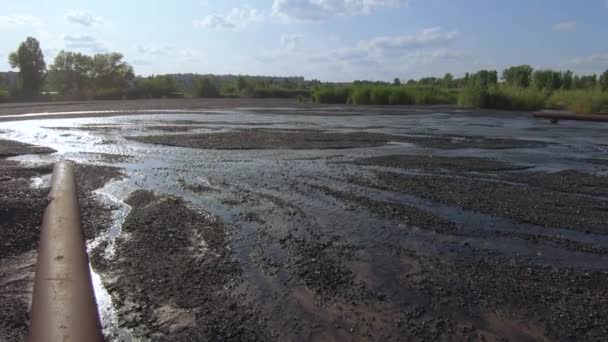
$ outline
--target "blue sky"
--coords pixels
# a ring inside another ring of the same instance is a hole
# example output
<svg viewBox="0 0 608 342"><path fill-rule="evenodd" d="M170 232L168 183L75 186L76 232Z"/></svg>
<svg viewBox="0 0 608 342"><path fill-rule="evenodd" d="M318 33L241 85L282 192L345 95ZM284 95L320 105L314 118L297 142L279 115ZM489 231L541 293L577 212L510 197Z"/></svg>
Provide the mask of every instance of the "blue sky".
<svg viewBox="0 0 608 342"><path fill-rule="evenodd" d="M0 19L0 70L8 70L7 56L29 35L40 39L48 64L60 49L92 53L113 51L122 52L139 74L190 72L224 74L297 75L329 81L348 81L358 79L382 80L418 78L425 76L441 76L447 72L460 76L466 72L486 68L502 70L505 66L526 63L538 68L570 69L580 73L598 73L608 68L608 0L512 0L508 1L488 0L269 0L245 1L227 0L137 1L121 0L87 1L65 0L23 0L4 3Z"/></svg>

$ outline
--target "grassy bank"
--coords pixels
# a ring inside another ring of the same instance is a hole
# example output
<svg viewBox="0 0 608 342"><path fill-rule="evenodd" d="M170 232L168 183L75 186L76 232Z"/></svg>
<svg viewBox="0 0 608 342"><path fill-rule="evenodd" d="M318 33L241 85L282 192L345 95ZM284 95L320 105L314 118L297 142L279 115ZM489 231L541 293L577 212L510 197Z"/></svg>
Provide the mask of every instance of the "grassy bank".
<svg viewBox="0 0 608 342"><path fill-rule="evenodd" d="M339 104L374 105L424 105L447 104L455 104L457 101L457 91L435 87L407 86L375 85L352 85L348 86L330 85L323 85L314 89L312 93L312 100L318 103Z"/></svg>
<svg viewBox="0 0 608 342"><path fill-rule="evenodd" d="M567 110L577 113L589 113L608 112L608 92L603 92L599 89L571 90L560 90L551 92L531 87L526 88L503 85L503 84L487 87L475 85L457 89L433 86L420 86L372 84L368 85L324 85L316 87L311 95L314 102L325 104L387 105L421 105L456 104L464 107L532 111L544 109L558 109Z"/></svg>

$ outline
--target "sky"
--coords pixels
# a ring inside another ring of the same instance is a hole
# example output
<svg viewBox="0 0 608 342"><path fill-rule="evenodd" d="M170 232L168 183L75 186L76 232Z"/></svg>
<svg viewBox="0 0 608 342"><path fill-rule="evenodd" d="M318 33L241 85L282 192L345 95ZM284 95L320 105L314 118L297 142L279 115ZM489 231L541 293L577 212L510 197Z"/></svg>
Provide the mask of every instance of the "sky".
<svg viewBox="0 0 608 342"><path fill-rule="evenodd" d="M121 0L86 1L77 0L24 0L20 1L3 1L0 17L0 71L9 70L8 56L29 35L40 41L48 65L61 49L86 53L121 52L139 75L174 73L231 74L298 76L325 81L416 79L427 76L441 76L449 72L458 76L481 69L503 69L509 65L529 64L536 68L570 69L578 73L600 73L608 68L608 0L279 0L223 1L201 0L157 1Z"/></svg>

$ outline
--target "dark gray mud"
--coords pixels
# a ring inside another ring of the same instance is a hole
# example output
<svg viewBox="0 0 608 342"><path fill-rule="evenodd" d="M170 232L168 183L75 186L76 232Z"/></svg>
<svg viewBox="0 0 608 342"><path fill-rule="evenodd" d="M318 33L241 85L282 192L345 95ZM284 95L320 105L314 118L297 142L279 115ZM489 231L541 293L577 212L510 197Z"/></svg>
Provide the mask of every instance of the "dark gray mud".
<svg viewBox="0 0 608 342"><path fill-rule="evenodd" d="M388 155L384 156L368 158L355 161L359 165L364 165L388 167L394 168L418 170L435 171L447 170L448 171L476 171L480 172L487 171L498 171L521 170L529 168L531 166L520 165L522 166L515 165L501 161L483 158L469 157L448 157L428 155Z"/></svg>
<svg viewBox="0 0 608 342"><path fill-rule="evenodd" d="M388 135L363 132L351 133L329 133L315 130L253 129L244 129L235 131L202 134L166 135L132 137L128 139L140 142L163 145L207 149L338 149L383 146L394 138Z"/></svg>
<svg viewBox="0 0 608 342"><path fill-rule="evenodd" d="M3 158L25 154L44 154L51 153L55 152L55 150L45 147L28 144L10 140L4 140L0 139L0 158Z"/></svg>
<svg viewBox="0 0 608 342"><path fill-rule="evenodd" d="M592 198L579 194L558 192L533 186L509 183L500 181L475 179L464 177L408 175L389 172L380 172L377 178L379 186L392 191L411 194L434 201L445 204L501 217L505 217L519 223L528 223L548 227L570 229L601 234L608 234L608 229L606 223L608 219L608 199Z"/></svg>
<svg viewBox="0 0 608 342"><path fill-rule="evenodd" d="M525 148L538 148L548 146L547 142L522 139L496 138L491 138L480 136L473 136L453 134L436 134L427 136L411 136L401 139L400 141L412 143L427 147L442 149L460 149L467 148L490 149L500 150L504 149Z"/></svg>
<svg viewBox="0 0 608 342"><path fill-rule="evenodd" d="M95 259L95 266L102 270L111 266L116 280L109 281L107 285L109 291L120 304L119 317L126 321L125 326L147 339L180 341L217 340L265 341L270 338L256 309L231 293L242 282L240 265L230 258L230 252L226 239L226 230L222 223L207 213L189 208L183 200L174 197L158 196L141 190L134 193L127 202L133 207L122 228L126 235L118 241L115 258L111 265L104 265L104 260Z"/></svg>
<svg viewBox="0 0 608 342"><path fill-rule="evenodd" d="M393 341L477 340L496 341L591 341L606 340L608 256L606 168L590 160L603 160L606 129L581 123L546 124L515 113L432 113L432 109L403 113L398 109L343 108L251 109L244 112L132 117L61 122L55 125L89 127L116 125L122 129L76 132L67 138L49 130L34 130L31 139L47 136L55 148L64 138L70 146L66 153L91 160L97 152L134 156L121 162L127 180L111 185L107 191L127 199L131 210L117 238L94 246L90 258L111 295L117 314L116 324L142 340L188 341L193 340ZM124 138L142 134L141 126L207 125L222 132L207 134L173 134L139 138L143 145ZM105 219L87 229L89 236L104 237ZM79 154L74 149L87 141L106 141L102 147L89 145Z"/></svg>

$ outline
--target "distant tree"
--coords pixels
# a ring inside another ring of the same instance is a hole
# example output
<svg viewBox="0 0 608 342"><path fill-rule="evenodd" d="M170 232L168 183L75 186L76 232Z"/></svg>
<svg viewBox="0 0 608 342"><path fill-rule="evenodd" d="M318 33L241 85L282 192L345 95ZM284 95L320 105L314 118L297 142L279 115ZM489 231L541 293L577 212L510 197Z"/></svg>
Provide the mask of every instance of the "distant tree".
<svg viewBox="0 0 608 342"><path fill-rule="evenodd" d="M599 81L600 86L603 91L608 91L608 70L607 70L600 76Z"/></svg>
<svg viewBox="0 0 608 342"><path fill-rule="evenodd" d="M141 90L141 93L143 93L144 97L160 98L165 97L169 97L170 95L178 90L176 82L174 78L168 75L159 75L155 76L153 75L146 78L138 80L136 83L136 87Z"/></svg>
<svg viewBox="0 0 608 342"><path fill-rule="evenodd" d="M401 86L401 82L399 78L394 78L393 85L399 86L400 84Z"/></svg>
<svg viewBox="0 0 608 342"><path fill-rule="evenodd" d="M212 83L211 79L207 78L204 78L199 80L197 85L196 88L196 93L198 97L206 98L219 97L220 95L219 89Z"/></svg>
<svg viewBox="0 0 608 342"><path fill-rule="evenodd" d="M412 79L410 79L407 81L407 85L411 86L416 84L416 81Z"/></svg>
<svg viewBox="0 0 608 342"><path fill-rule="evenodd" d="M596 87L597 85L597 75L593 74L595 75L586 75L580 76L577 82L576 83L576 88L579 89L592 89Z"/></svg>
<svg viewBox="0 0 608 342"><path fill-rule="evenodd" d="M61 50L55 58L54 63L49 67L48 78L48 84L50 89L58 92L64 95L73 95L81 97L87 92L92 90L92 57L80 53L68 52Z"/></svg>
<svg viewBox="0 0 608 342"><path fill-rule="evenodd" d="M573 88L574 81L573 76L573 72L569 70L568 70L562 73L562 89L569 90Z"/></svg>
<svg viewBox="0 0 608 342"><path fill-rule="evenodd" d="M498 84L498 74L496 70L491 70L489 73L489 84L495 86Z"/></svg>
<svg viewBox="0 0 608 342"><path fill-rule="evenodd" d="M533 68L528 65L512 66L504 71L502 76L504 80L508 85L518 87L527 88L531 83L531 77L533 72Z"/></svg>
<svg viewBox="0 0 608 342"><path fill-rule="evenodd" d="M451 73L446 73L443 78L443 83L445 87L450 88L453 86L454 77L453 76Z"/></svg>
<svg viewBox="0 0 608 342"><path fill-rule="evenodd" d="M544 90L551 91L556 90L562 88L563 82L563 73L550 70L536 70L533 75L533 83L535 87L539 90Z"/></svg>
<svg viewBox="0 0 608 342"><path fill-rule="evenodd" d="M124 89L128 87L134 78L133 68L127 63L123 61L123 55L119 53L110 53L106 54L96 54L92 60L92 74L94 85L96 89Z"/></svg>
<svg viewBox="0 0 608 342"><path fill-rule="evenodd" d="M244 77L240 76L239 76L236 81L236 89L240 92L244 90L248 87L248 83L246 79Z"/></svg>
<svg viewBox="0 0 608 342"><path fill-rule="evenodd" d="M21 43L17 51L10 54L9 57L9 63L12 68L19 68L19 75L24 93L28 95L36 94L42 89L46 68L43 54L38 40L32 37L28 37L25 42Z"/></svg>
<svg viewBox="0 0 608 342"><path fill-rule="evenodd" d="M467 73L465 73L464 80L464 86L465 86L469 85L470 79L470 75L467 71Z"/></svg>

